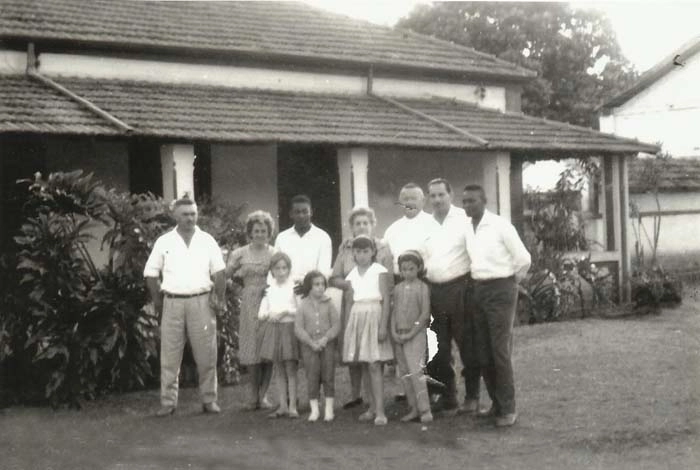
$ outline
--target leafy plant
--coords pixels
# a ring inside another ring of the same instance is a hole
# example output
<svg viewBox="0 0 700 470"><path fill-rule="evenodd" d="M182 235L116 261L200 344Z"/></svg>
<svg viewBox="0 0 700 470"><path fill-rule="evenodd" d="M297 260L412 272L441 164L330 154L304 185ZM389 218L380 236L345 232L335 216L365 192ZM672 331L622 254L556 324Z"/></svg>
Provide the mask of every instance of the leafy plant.
<svg viewBox="0 0 700 470"><path fill-rule="evenodd" d="M113 391L127 391L157 384L159 371L158 352L159 332L158 321L150 305L143 278L144 264L157 237L175 224L165 201L150 194L135 195L105 190L92 176L76 172L54 173L44 179L38 173L33 181L19 182L27 187L27 198L23 208L24 223L15 239L14 251L3 254L0 260L3 266L0 326L0 370L4 382L12 392L12 399L35 403L47 402L55 406L62 404L79 407L81 399L94 397ZM230 293L226 309L219 317L220 371L224 383L238 380L237 333L238 306L235 294ZM212 205L202 207L203 221L218 240L233 247L243 232L234 205ZM98 226L107 229L101 245L109 250L107 266L97 267L86 246Z"/></svg>

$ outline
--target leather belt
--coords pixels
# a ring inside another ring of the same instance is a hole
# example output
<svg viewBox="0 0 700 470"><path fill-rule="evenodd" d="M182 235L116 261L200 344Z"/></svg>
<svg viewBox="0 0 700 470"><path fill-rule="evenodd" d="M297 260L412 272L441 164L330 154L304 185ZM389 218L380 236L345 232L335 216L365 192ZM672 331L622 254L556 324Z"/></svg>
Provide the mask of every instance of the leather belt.
<svg viewBox="0 0 700 470"><path fill-rule="evenodd" d="M188 298L192 298L204 295L210 293L210 291L206 291L204 292L193 294L174 294L166 292L164 292L164 296L167 298L184 299Z"/></svg>

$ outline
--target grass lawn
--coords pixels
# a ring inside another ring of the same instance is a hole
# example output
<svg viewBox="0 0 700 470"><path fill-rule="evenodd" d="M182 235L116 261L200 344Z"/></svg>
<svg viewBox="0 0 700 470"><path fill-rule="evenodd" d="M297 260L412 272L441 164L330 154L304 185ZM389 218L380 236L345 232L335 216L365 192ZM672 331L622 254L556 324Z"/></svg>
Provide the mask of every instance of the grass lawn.
<svg viewBox="0 0 700 470"><path fill-rule="evenodd" d="M161 420L151 416L158 404L157 392L136 393L87 403L81 412L16 407L0 411L0 469L261 469L456 468L521 469L700 469L700 302L690 299L686 305L657 316L616 320L588 320L516 328L514 363L520 421L511 429L499 430L466 416L438 419L424 430L420 423L400 424L396 418L405 412L405 404L388 404L389 425L381 428L355 421L360 411L338 411L335 423L309 423L304 420L267 420L263 412L239 412L245 390L241 386L221 389L222 416L200 415L195 388L182 390L178 414ZM347 400L347 372L341 368L337 378L338 403ZM387 379L387 398L400 390L397 382ZM307 395L300 379L302 400Z"/></svg>

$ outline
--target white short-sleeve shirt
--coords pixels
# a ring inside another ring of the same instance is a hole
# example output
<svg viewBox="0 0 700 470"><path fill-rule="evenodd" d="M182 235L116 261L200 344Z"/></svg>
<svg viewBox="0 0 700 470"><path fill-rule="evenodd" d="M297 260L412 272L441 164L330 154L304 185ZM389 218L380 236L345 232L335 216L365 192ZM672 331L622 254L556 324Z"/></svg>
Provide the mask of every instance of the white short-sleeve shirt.
<svg viewBox="0 0 700 470"><path fill-rule="evenodd" d="M367 270L364 274L360 275L357 266L351 270L345 279L351 282L353 291L353 301L369 301L382 300L382 294L379 287L379 279L381 274L389 272L385 267L375 262Z"/></svg>
<svg viewBox="0 0 700 470"><path fill-rule="evenodd" d="M211 235L196 227L189 246L175 228L159 237L156 241L144 269L144 277L158 277L162 274L161 290L170 294L187 295L203 293L211 290L213 285L211 275L226 268L220 247Z"/></svg>
<svg viewBox="0 0 700 470"><path fill-rule="evenodd" d="M409 250L416 250L425 260L426 254L426 243L429 236L437 222L431 215L421 210L416 216L410 219L405 216L395 221L386 231L384 235L384 241L388 244L393 256L395 273L399 273L398 257L405 252Z"/></svg>
<svg viewBox="0 0 700 470"><path fill-rule="evenodd" d="M284 283L280 284L275 280L268 286L267 291L260 304L258 315L259 318L264 319L286 311L284 316L275 320L281 322L293 322L294 320L297 308L297 299L294 293L294 283L290 277Z"/></svg>

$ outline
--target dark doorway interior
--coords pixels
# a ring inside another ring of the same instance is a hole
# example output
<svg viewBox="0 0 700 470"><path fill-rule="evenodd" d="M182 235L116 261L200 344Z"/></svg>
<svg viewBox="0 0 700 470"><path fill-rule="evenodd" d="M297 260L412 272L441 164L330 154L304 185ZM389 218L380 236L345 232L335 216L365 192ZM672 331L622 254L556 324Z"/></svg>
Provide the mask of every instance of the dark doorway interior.
<svg viewBox="0 0 700 470"><path fill-rule="evenodd" d="M305 194L310 197L313 203L313 223L327 232L331 237L333 244L334 256L341 241L342 231L340 207L339 176L337 162L336 148L325 146L287 145L279 145L278 150L277 168L278 172L278 196L280 229L288 228L291 224L289 213L289 202L292 197L298 194Z"/></svg>
<svg viewBox="0 0 700 470"><path fill-rule="evenodd" d="M157 196L162 196L162 190L163 186L160 156L160 145L157 141L145 139L134 139L129 142L129 175L130 191L133 193L145 193L149 191Z"/></svg>
<svg viewBox="0 0 700 470"><path fill-rule="evenodd" d="M4 250L10 247L12 239L21 224L22 206L26 198L28 183L18 184L16 181L26 179L33 180L35 172L39 172L46 178L46 140L43 136L34 134L13 134L0 136L0 195L1 199L0 212L0 247Z"/></svg>

